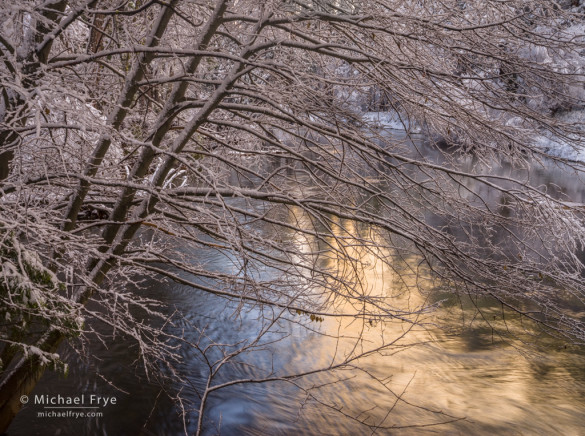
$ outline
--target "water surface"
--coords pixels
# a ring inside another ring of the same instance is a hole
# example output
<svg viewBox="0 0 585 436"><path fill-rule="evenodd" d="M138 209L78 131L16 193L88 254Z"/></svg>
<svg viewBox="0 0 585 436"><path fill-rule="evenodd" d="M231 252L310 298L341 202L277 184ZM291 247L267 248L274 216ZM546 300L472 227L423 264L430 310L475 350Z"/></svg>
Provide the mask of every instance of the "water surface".
<svg viewBox="0 0 585 436"><path fill-rule="evenodd" d="M204 434L249 435L303 434L308 435L370 434L521 435L577 435L585 433L585 379L584 350L545 335L529 323L488 300L475 300L453 294L439 282L413 276L408 268L420 260L405 254L389 267L357 248L355 254L366 266L362 272L369 295L394 299L396 307L414 311L431 303L441 303L436 313L422 313L416 325L398 320L383 322L326 317L312 321L309 314L286 312L254 348L220 370L215 383L279 374L290 374L333 365L353 349L375 349L382 337L395 344L358 361L362 371L319 372L297 380L235 385L213 393L206 408ZM209 371L198 350L186 345L180 346L181 361L176 366L183 383L147 379L141 367L136 365L137 351L131 342L119 337L106 344L93 343L90 356L81 361L66 345L61 352L72 361L68 377L49 370L31 395L58 394L65 396L96 393L117 397L118 404L104 408L104 417L84 419L38 417L39 406L27 405L12 423L8 435L176 435L195 432L199 399ZM224 344L250 343L260 333L259 320L270 318L270 308L238 304L176 283L151 281L143 292L166 303L170 312L178 308L182 315L170 329L203 346L214 341ZM550 192L575 202L585 203L585 194L581 179L551 163L515 175L529 179L532 186L549 185ZM228 256L212 249L192 252L193 262L205 262L208 269L232 274L234 265ZM188 413L186 419L165 392L175 395L179 390ZM507 175L515 170L503 165L489 168L493 173ZM485 192L484 198L492 202L502 201L495 193ZM426 152L438 162L442 154L429 148ZM366 427L351 417L367 421L373 428ZM220 349L208 354L218 359ZM352 309L339 304L339 312ZM312 241L298 240L299 247ZM263 271L267 278L276 272ZM222 350L236 349L227 345Z"/></svg>

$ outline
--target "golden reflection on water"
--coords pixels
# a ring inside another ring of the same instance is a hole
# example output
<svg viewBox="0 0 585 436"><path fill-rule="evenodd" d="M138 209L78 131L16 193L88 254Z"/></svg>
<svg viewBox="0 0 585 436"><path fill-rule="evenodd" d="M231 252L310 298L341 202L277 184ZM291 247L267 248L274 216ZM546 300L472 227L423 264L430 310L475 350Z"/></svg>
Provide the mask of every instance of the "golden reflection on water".
<svg viewBox="0 0 585 436"><path fill-rule="evenodd" d="M376 434L440 434L585 435L585 377L581 352L538 334L534 327L487 301L472 301L467 297L448 294L413 254L399 257L379 235L365 234L354 222L331 219L329 224L333 237L318 242L300 234L296 242L305 254L319 252L318 264L332 273L345 286L338 286L329 301L337 313L354 313L360 310L373 311L378 299L399 312L421 313L407 318L413 323L392 319L381 321L366 317L358 319L328 317L310 325L324 334L307 337L295 346L302 348L290 362L290 368L306 367L309 354L312 366L332 366L365 352L367 356L354 362L366 371L353 374L351 379L311 392L319 402L331 404L344 413L378 426L408 426L400 430L378 430ZM300 417L311 429L317 424L321 434L335 434L335 413L330 409L306 408ZM331 377L321 374L304 381L307 388L333 381ZM409 427L450 421L451 417L466 418L437 427ZM440 300L441 304L432 314L423 309ZM297 222L303 219L301 212L293 211ZM374 242L365 247L361 244L369 238ZM363 432L365 428L357 425L353 431ZM388 345L375 354L367 352Z"/></svg>

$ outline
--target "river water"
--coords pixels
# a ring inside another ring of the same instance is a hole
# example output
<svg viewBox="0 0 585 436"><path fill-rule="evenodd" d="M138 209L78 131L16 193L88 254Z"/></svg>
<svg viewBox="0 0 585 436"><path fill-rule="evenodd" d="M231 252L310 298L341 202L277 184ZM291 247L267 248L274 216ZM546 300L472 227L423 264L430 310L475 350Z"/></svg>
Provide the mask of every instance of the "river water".
<svg viewBox="0 0 585 436"><path fill-rule="evenodd" d="M205 413L204 434L249 435L305 434L310 435L380 434L419 435L580 435L585 434L585 350L541 334L487 300L475 301L449 294L448 290L406 274L408 264L417 264L417 258L404 258L391 269L364 253L357 253L367 266L362 273L372 294L395 299L399 307L417 308L434 301L443 302L436 312L422 315L417 325L397 321L377 323L332 319L310 321L308 314L291 314L262 338L266 345L242 356L238 362L224 367L217 380L221 382L271 373L292 373L326 366L350 347L374 348L381 334L394 345L359 361L362 372L317 373L296 381L297 385L284 381L236 385L211 394ZM11 426L7 435L177 435L195 432L200 390L205 386L208 370L197 350L187 346L180 347L181 360L176 367L184 382L148 380L139 366L135 367L136 352L128 342L117 337L107 344L93 343L90 356L82 360L65 345L61 353L72 362L68 376L48 370L31 395L75 396L97 394L117 398L116 404L104 407L102 418L40 417L43 407L28 402ZM194 342L204 336L227 345L255 338L265 309L245 306L177 284L150 281L145 292L184 314L172 328ZM527 175L535 186L544 185L564 194L572 201L585 203L585 193L581 179L551 163L535 167ZM231 265L219 251L199 251L193 254L195 260L204 260L210 270L230 272ZM184 420L164 389L173 395L180 390L186 409L193 408ZM348 416L382 427L395 427L373 431ZM510 166L493 169L497 173L510 174ZM342 332L343 339L339 340L328 334ZM478 317L478 305L489 319Z"/></svg>

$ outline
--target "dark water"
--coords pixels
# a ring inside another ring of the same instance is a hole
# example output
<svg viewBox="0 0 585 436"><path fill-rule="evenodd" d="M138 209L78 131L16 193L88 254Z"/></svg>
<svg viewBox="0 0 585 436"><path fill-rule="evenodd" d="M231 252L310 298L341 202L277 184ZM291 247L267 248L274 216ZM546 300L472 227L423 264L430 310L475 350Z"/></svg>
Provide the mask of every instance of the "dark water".
<svg viewBox="0 0 585 436"><path fill-rule="evenodd" d="M584 350L542 335L487 301L475 302L454 296L430 282L415 283L420 292L405 292L415 277L397 278L402 266L396 265L392 270L373 259L362 259L371 266L362 271L373 294L393 298L400 307L416 308L432 301L444 302L435 313L425 314L414 328L400 321L375 324L333 319L310 322L305 315L289 314L261 339L266 345L251 351L219 371L217 382L276 373L280 374L325 367L356 344L351 337L362 335L361 346L375 347L380 335L397 343L383 352L374 354L358 362L365 371L354 373L318 373L299 380L236 385L211 394L205 413L204 434L249 435L303 434L312 435L368 434L513 435L585 435L585 367ZM8 435L176 435L195 432L199 397L209 371L199 352L189 346L180 347L181 360L176 366L184 382L148 380L140 366L135 366L137 351L130 341L118 338L106 344L93 343L91 356L82 361L66 346L62 351L72 362L68 377L49 370L32 394L70 396L98 394L117 397L117 404L105 407L101 418L38 417L42 407L28 402L9 429ZM145 292L184 314L170 329L204 345L213 340L228 345L254 340L259 332L259 319L266 319L266 308L243 306L171 282L150 282ZM585 193L580 179L551 164L532 169L529 176L533 185L546 185L566 194L571 201L585 203ZM211 249L192 254L215 271L233 272L229 258ZM174 394L180 389L185 408L190 410L185 419L164 391ZM357 416L374 425L396 428L374 431L343 415ZM477 303L492 317L489 323L477 317ZM341 332L346 339L339 340L323 334ZM302 327L294 321L306 322L313 330ZM504 174L513 170L503 167L497 170ZM416 264L417 259L403 259ZM208 354L217 358L218 352Z"/></svg>

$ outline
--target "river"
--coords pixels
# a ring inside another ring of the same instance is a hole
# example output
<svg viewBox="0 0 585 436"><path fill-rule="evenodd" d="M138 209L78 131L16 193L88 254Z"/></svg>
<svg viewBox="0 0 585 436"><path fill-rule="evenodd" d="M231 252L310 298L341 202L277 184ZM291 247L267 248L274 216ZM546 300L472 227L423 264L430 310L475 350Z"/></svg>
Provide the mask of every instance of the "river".
<svg viewBox="0 0 585 436"><path fill-rule="evenodd" d="M361 372L316 373L297 381L297 386L285 381L236 385L216 392L209 397L203 434L248 435L302 434L307 435L377 434L416 435L585 435L585 350L543 335L512 316L507 319L499 306L488 300L472 301L466 297L452 295L434 281L420 281L406 272L418 259L406 256L391 269L364 252L355 252L367 267L362 271L372 294L395 299L397 307L415 309L431 302L442 302L435 312L422 314L416 325L399 321L374 323L323 318L310 321L308 314L291 313L263 339L267 344L242 356L239 362L224 367L217 382L257 376L260 372L288 373L326 366L348 347L357 346L352 337L363 336L359 346L375 347L380 334L397 341L391 347L360 360ZM68 376L49 370L30 396L50 395L73 396L97 394L116 398L116 403L106 406L100 418L38 417L43 408L29 401L12 424L7 435L178 435L195 431L197 412L192 409L184 422L175 403L163 392L162 386L172 394L180 390L186 408L198 407L199 393L206 383L207 367L193 347L180 347L182 361L176 365L183 382L148 380L139 366L133 366L136 355L129 343L117 337L106 344L93 343L90 356L82 360L66 345L61 352L71 362ZM161 300L172 311L178 307L184 316L171 328L195 342L204 335L225 345L256 337L263 308L245 306L174 283L153 281L147 284L147 295ZM534 186L547 185L574 202L585 203L585 193L581 179L551 163L533 167L526 175ZM221 252L211 250L194 253L193 261L205 261L208 269L229 273L232 265ZM396 428L374 431L346 416L367 420L372 425ZM504 165L491 169L497 174L510 174L511 167ZM487 321L478 318L478 306L491 318ZM342 331L345 339L337 340L328 334ZM298 321L308 324L312 329L303 328ZM425 148L427 154L436 153L430 148Z"/></svg>

